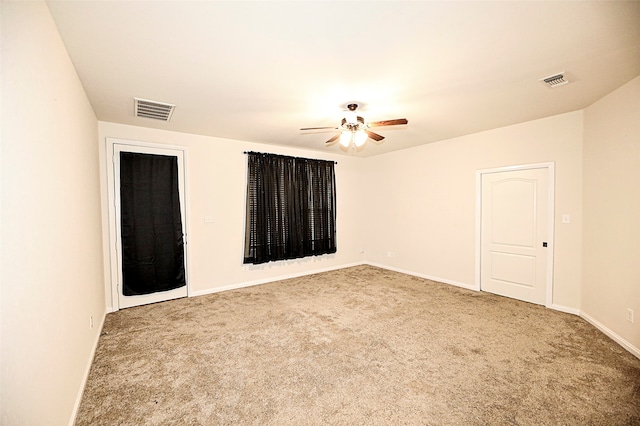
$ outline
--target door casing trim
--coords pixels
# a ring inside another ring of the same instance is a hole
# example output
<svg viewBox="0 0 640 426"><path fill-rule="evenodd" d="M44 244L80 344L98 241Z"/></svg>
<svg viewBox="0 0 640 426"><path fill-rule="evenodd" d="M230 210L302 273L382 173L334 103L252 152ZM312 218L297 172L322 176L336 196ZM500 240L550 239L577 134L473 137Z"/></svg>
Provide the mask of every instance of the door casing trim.
<svg viewBox="0 0 640 426"><path fill-rule="evenodd" d="M475 257L475 275L474 290L481 291L481 239L482 183L482 176L485 174L498 173L512 171L536 169L547 169L548 175L548 216L547 220L548 226L548 235L547 240L548 244L547 257L546 285L545 304L546 307L552 307L553 303L553 282L554 258L555 198L555 162L545 162L539 163L509 166L488 169L476 170L476 223L475 238L476 242Z"/></svg>
<svg viewBox="0 0 640 426"><path fill-rule="evenodd" d="M182 151L184 170L184 183L185 195L184 193L185 210L184 214L185 220L183 233L185 241L185 272L187 292L187 297L191 297L190 274L190 250L188 246L189 238L189 207L188 162L188 147L182 146L121 139L107 137L105 140L105 152L106 166L108 210L109 246L108 257L108 270L109 280L108 284L111 288L111 308L109 312L118 311L120 308L119 303L118 280L119 273L118 268L117 246L118 242L117 233L117 229L115 221L117 216L116 212L114 164L114 145L126 145L141 148L149 148L169 150Z"/></svg>

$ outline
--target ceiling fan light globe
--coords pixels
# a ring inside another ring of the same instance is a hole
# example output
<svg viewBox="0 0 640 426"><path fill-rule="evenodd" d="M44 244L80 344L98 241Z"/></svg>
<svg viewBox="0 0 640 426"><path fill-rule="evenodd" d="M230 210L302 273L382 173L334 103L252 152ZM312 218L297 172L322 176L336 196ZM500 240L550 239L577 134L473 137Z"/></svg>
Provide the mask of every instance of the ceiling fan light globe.
<svg viewBox="0 0 640 426"><path fill-rule="evenodd" d="M355 132L354 137L356 147L361 147L366 141L368 136L364 131L360 130L360 131Z"/></svg>
<svg viewBox="0 0 640 426"><path fill-rule="evenodd" d="M341 135L340 134L340 139L339 141L342 146L346 148L350 145L352 137L352 133L349 131L343 131Z"/></svg>

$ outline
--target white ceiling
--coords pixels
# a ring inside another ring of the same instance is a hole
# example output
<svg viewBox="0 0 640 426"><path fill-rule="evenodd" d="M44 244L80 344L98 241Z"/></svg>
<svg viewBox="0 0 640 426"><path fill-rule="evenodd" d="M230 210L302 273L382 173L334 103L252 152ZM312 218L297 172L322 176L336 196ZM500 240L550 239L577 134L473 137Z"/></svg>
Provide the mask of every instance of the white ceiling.
<svg viewBox="0 0 640 426"><path fill-rule="evenodd" d="M407 117L409 125L374 129L387 138L379 144L370 139L360 152L348 151L349 155L369 156L584 108L640 74L640 1L497 1L369 1L365 2L343 1L226 1L48 1L48 5L99 120L227 138L342 153L339 145L325 146L325 141L337 132L300 132L299 127L337 126L347 103L356 102L367 121ZM134 96L178 105L169 123L134 116ZM551 90L537 80L564 71L571 83Z"/></svg>

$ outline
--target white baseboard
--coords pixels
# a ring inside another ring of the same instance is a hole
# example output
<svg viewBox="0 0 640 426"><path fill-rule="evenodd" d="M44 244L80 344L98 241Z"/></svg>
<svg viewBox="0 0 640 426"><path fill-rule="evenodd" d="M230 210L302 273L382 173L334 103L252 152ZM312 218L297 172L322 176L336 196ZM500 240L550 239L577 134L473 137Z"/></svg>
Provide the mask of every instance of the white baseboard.
<svg viewBox="0 0 640 426"><path fill-rule="evenodd" d="M391 266L369 262L362 262L365 264L381 268L390 270L401 273L442 283L464 288L470 290L477 290L474 285L455 281L433 276L406 270L400 268L396 268Z"/></svg>
<svg viewBox="0 0 640 426"><path fill-rule="evenodd" d="M363 262L354 263L323 268L291 274L282 275L268 278L250 281L242 282L224 286L203 290L191 292L188 297L193 297L216 293L231 290L254 286L287 279L296 278L309 275L341 269L364 264Z"/></svg>
<svg viewBox="0 0 640 426"><path fill-rule="evenodd" d="M580 316L581 312L579 309L565 306L561 305L553 304L549 306L546 306L551 309L570 314L576 315Z"/></svg>
<svg viewBox="0 0 640 426"><path fill-rule="evenodd" d="M640 349L634 346L629 342L624 339L620 336L604 325L589 315L583 312L580 312L580 316L595 327L601 331L628 351L635 356L640 359Z"/></svg>
<svg viewBox="0 0 640 426"><path fill-rule="evenodd" d="M81 384L72 412L70 419L69 426L74 426L76 418L83 396L86 385L89 377L90 371L92 366L99 341L104 325L106 317L106 312L102 318L96 331L97 331L93 344L91 351L90 356L87 363Z"/></svg>

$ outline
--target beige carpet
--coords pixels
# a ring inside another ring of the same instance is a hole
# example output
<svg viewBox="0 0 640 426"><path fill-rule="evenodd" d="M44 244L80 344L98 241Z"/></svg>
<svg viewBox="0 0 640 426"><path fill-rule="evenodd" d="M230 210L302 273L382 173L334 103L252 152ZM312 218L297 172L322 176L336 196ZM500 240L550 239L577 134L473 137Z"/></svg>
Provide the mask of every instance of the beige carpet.
<svg viewBox="0 0 640 426"><path fill-rule="evenodd" d="M200 297L127 309L108 315L77 418L76 425L216 425L221 424L282 425L412 424L448 425L640 425L640 361L581 318L491 294L474 292L369 266L361 266Z"/></svg>

